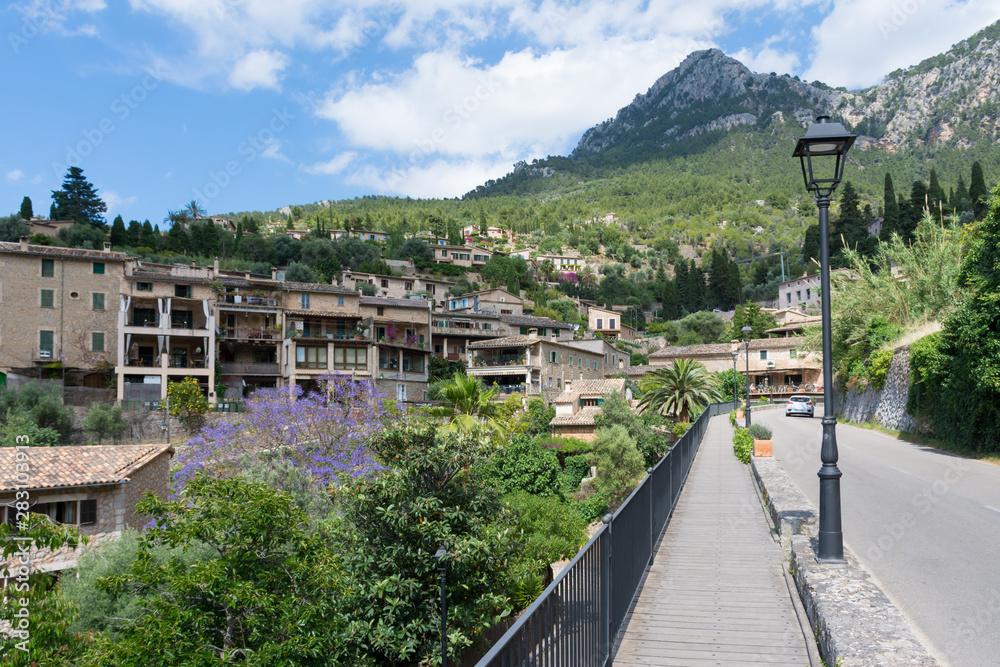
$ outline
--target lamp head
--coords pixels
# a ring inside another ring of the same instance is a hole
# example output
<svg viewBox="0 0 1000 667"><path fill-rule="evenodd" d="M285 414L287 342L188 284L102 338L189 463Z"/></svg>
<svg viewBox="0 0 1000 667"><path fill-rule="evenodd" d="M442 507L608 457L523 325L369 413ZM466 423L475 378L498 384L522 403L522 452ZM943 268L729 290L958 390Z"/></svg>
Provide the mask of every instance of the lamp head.
<svg viewBox="0 0 1000 667"><path fill-rule="evenodd" d="M856 135L849 133L840 123L832 122L828 115L820 115L809 127L806 134L798 140L792 156L800 158L805 187L817 197L830 197L842 179L847 152L855 141ZM814 163L813 158L819 158Z"/></svg>
<svg viewBox="0 0 1000 667"><path fill-rule="evenodd" d="M743 338L744 342L748 341L753 330L749 325L744 325L741 329L741 333L743 334Z"/></svg>

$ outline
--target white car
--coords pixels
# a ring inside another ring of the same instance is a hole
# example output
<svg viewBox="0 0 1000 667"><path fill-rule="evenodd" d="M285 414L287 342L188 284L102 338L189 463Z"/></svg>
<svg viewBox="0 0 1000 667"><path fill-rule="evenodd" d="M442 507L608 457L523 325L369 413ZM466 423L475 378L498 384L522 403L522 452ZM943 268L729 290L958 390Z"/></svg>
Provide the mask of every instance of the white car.
<svg viewBox="0 0 1000 667"><path fill-rule="evenodd" d="M811 397L802 395L792 395L786 404L785 416L800 415L805 415L811 418L814 416L814 405Z"/></svg>

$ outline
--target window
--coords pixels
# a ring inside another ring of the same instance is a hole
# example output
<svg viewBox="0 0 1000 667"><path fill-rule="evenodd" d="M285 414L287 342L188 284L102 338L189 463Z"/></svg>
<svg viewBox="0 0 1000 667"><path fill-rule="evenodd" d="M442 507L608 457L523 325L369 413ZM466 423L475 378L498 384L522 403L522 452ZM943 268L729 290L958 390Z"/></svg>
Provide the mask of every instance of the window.
<svg viewBox="0 0 1000 667"><path fill-rule="evenodd" d="M175 309L171 311L171 328L193 329L193 311L187 310Z"/></svg>
<svg viewBox="0 0 1000 667"><path fill-rule="evenodd" d="M806 298L807 300L811 299L811 288L807 288L806 291Z"/></svg>
<svg viewBox="0 0 1000 667"><path fill-rule="evenodd" d="M105 351L104 348L104 332L92 332L92 351L101 352Z"/></svg>
<svg viewBox="0 0 1000 667"><path fill-rule="evenodd" d="M337 299L337 305L341 307L345 305L345 297L343 296L338 296Z"/></svg>
<svg viewBox="0 0 1000 667"><path fill-rule="evenodd" d="M380 283L382 288L388 288L389 286L389 281L386 279L381 279Z"/></svg>
<svg viewBox="0 0 1000 667"><path fill-rule="evenodd" d="M573 364L573 357L574 356L570 355L568 357L568 363L571 367Z"/></svg>
<svg viewBox="0 0 1000 667"><path fill-rule="evenodd" d="M376 311L377 316L384 316L384 307L378 307L377 306Z"/></svg>
<svg viewBox="0 0 1000 667"><path fill-rule="evenodd" d="M137 291L141 291L152 292L153 290L153 283L149 282L138 282L136 286Z"/></svg>
<svg viewBox="0 0 1000 667"><path fill-rule="evenodd" d="M501 315L506 314L508 315L513 314L512 310L510 309L501 309L500 312Z"/></svg>
<svg viewBox="0 0 1000 667"><path fill-rule="evenodd" d="M48 516L55 523L77 525L92 524L96 522L96 500L83 500L81 501L66 501L43 503L37 503L29 508L29 512ZM7 506L7 522L12 523L15 516L12 511L13 507Z"/></svg>
<svg viewBox="0 0 1000 667"><path fill-rule="evenodd" d="M413 286L413 283L408 281L409 282L404 282L404 289L408 291L412 290Z"/></svg>
<svg viewBox="0 0 1000 667"><path fill-rule="evenodd" d="M53 352L53 344L54 336L53 331L43 331L45 330L39 332L39 358L43 358L48 359L52 358Z"/></svg>
<svg viewBox="0 0 1000 667"><path fill-rule="evenodd" d="M102 293L92 293L92 310L105 310L105 295Z"/></svg>
<svg viewBox="0 0 1000 667"><path fill-rule="evenodd" d="M139 326L156 325L157 323L156 311L152 308L141 308L137 307L133 309L132 324L134 326Z"/></svg>
<svg viewBox="0 0 1000 667"><path fill-rule="evenodd" d="M577 366L578 368L582 366L582 362L583 362L582 358L578 358L577 361Z"/></svg>
<svg viewBox="0 0 1000 667"><path fill-rule="evenodd" d="M177 284L179 285L175 285L175 297L182 298L191 298L192 290L190 285L181 285Z"/></svg>
<svg viewBox="0 0 1000 667"><path fill-rule="evenodd" d="M41 259L41 277L54 277L54 260L50 259Z"/></svg>
<svg viewBox="0 0 1000 667"><path fill-rule="evenodd" d="M597 327L595 327L599 330L604 328L603 325L603 318L598 318L597 321Z"/></svg>
<svg viewBox="0 0 1000 667"><path fill-rule="evenodd" d="M442 345L438 344L434 346L434 353L437 354L442 354Z"/></svg>
<svg viewBox="0 0 1000 667"><path fill-rule="evenodd" d="M367 370L367 348L338 348L334 349L334 368L338 370Z"/></svg>
<svg viewBox="0 0 1000 667"><path fill-rule="evenodd" d="M609 318L609 329L615 329L616 327L616 319L614 318Z"/></svg>
<svg viewBox="0 0 1000 667"><path fill-rule="evenodd" d="M105 275L105 263L101 262L93 262L93 274L98 275Z"/></svg>
<svg viewBox="0 0 1000 667"><path fill-rule="evenodd" d="M592 363L592 370L596 371L598 368L598 362L594 361Z"/></svg>
<svg viewBox="0 0 1000 667"><path fill-rule="evenodd" d="M470 256L468 253L460 253L459 255L459 259L462 260L469 260Z"/></svg>
<svg viewBox="0 0 1000 667"><path fill-rule="evenodd" d="M446 257L448 256L448 252L446 249L442 249L441 251L441 255L442 257Z"/></svg>
<svg viewBox="0 0 1000 667"><path fill-rule="evenodd" d="M765 350L761 350L760 353L760 357L758 357L762 360L766 360L767 358L767 351Z"/></svg>
<svg viewBox="0 0 1000 667"><path fill-rule="evenodd" d="M796 301L801 301L801 290L796 290Z"/></svg>
<svg viewBox="0 0 1000 667"><path fill-rule="evenodd" d="M451 253L451 258L454 259L458 259L458 253Z"/></svg>
<svg viewBox="0 0 1000 667"><path fill-rule="evenodd" d="M786 294L786 303L789 304L791 303L791 293L789 292L787 293Z"/></svg>
<svg viewBox="0 0 1000 667"><path fill-rule="evenodd" d="M300 307L303 309L310 309L310 294L306 293L302 293L300 296Z"/></svg>
<svg viewBox="0 0 1000 667"><path fill-rule="evenodd" d="M53 290L45 289L40 290L40 306L44 308L53 308Z"/></svg>
<svg viewBox="0 0 1000 667"><path fill-rule="evenodd" d="M435 285L431 284L427 285L427 290L431 295L436 294L436 289Z"/></svg>
<svg viewBox="0 0 1000 667"><path fill-rule="evenodd" d="M327 349L324 345L323 347L296 347L296 368L311 368L318 369L327 368Z"/></svg>
<svg viewBox="0 0 1000 667"><path fill-rule="evenodd" d="M552 363L558 363L558 353L555 351L550 351L549 354L549 362Z"/></svg>

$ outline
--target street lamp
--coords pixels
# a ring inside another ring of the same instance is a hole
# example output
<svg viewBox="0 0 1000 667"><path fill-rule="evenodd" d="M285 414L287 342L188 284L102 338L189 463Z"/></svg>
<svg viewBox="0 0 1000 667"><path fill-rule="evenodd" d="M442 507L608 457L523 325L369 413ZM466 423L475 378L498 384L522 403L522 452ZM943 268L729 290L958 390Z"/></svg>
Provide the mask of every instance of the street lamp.
<svg viewBox="0 0 1000 667"><path fill-rule="evenodd" d="M440 578L441 598L441 667L447 667L447 648L446 583L446 578L447 564L446 560L447 552L442 544L434 555L438 562L438 569Z"/></svg>
<svg viewBox="0 0 1000 667"><path fill-rule="evenodd" d="M749 342L752 332L752 328L747 324L742 327L741 331L745 348L746 358L746 399L745 422L745 427L749 428L751 424L750 411L750 404L749 400L750 396L749 355Z"/></svg>
<svg viewBox="0 0 1000 667"><path fill-rule="evenodd" d="M832 194L842 179L847 153L857 136L847 132L840 123L831 122L830 116L820 115L809 127L806 134L798 140L793 156L800 159L806 189L814 195L818 207L820 234L822 338L824 401L823 431L821 455L822 466L818 474L820 481L820 522L817 561L839 563L844 562L840 493L841 472L837 466L838 456L836 437L836 420L832 413L833 401L829 257L829 208ZM816 175L813 167L818 165L825 174Z"/></svg>
<svg viewBox="0 0 1000 667"><path fill-rule="evenodd" d="M738 409L737 405L738 393L738 377L736 368L736 364L738 355L738 349L739 341L734 340L733 343L735 343L732 353L734 376L734 411Z"/></svg>

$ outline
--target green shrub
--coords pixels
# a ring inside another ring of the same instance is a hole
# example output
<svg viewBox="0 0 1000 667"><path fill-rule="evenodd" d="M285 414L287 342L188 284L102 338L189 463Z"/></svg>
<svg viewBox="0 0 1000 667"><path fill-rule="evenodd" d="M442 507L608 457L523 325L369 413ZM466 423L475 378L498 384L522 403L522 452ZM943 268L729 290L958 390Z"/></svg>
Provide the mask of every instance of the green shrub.
<svg viewBox="0 0 1000 667"><path fill-rule="evenodd" d="M81 424L83 429L91 432L97 437L99 445L106 436L116 440L127 431L128 425L123 417L121 407L105 403L94 403L88 411Z"/></svg>
<svg viewBox="0 0 1000 667"><path fill-rule="evenodd" d="M636 445L635 441L624 426L616 425L608 428L598 429L593 444L597 462L597 484L600 489L612 501L620 501L631 492L637 480L645 470L644 460Z"/></svg>
<svg viewBox="0 0 1000 667"><path fill-rule="evenodd" d="M772 430L760 423L753 423L748 430L750 435L753 439L760 440L770 440L772 437Z"/></svg>
<svg viewBox="0 0 1000 667"><path fill-rule="evenodd" d="M587 524L599 519L605 515L608 511L608 502L606 496L599 491L584 499L586 500L573 503L573 506Z"/></svg>
<svg viewBox="0 0 1000 667"><path fill-rule="evenodd" d="M749 464L753 449L753 438L748 429L742 428L737 428L733 438L733 448L735 456L744 464Z"/></svg>
<svg viewBox="0 0 1000 667"><path fill-rule="evenodd" d="M590 456L586 455L573 455L565 458L564 462L564 469L559 478L561 491L565 494L571 494L579 489L581 480L588 476L590 468Z"/></svg>
<svg viewBox="0 0 1000 667"><path fill-rule="evenodd" d="M734 428L737 424L736 417L736 411L730 411L729 416L729 421L730 423Z"/></svg>
<svg viewBox="0 0 1000 667"><path fill-rule="evenodd" d="M893 350L877 350L870 355L868 362L868 374L870 386L874 391L881 391L884 387L890 365L894 354Z"/></svg>
<svg viewBox="0 0 1000 667"><path fill-rule="evenodd" d="M492 457L481 464L481 472L483 480L504 495L520 490L533 494L544 495L558 494L560 489L559 478L561 468L554 452L539 446L533 441L526 438L519 438L495 453Z"/></svg>
<svg viewBox="0 0 1000 667"><path fill-rule="evenodd" d="M516 512L517 518L516 528L521 531L520 543L522 557L541 564L546 564L573 556L586 541L586 523L570 503L553 496L537 496L520 490L503 498L503 502Z"/></svg>
<svg viewBox="0 0 1000 667"><path fill-rule="evenodd" d="M917 340L909 348L910 381L908 393L907 413L916 416L922 416L934 407L936 395L940 394L941 383L947 374L950 360L943 352L944 338L941 331Z"/></svg>

